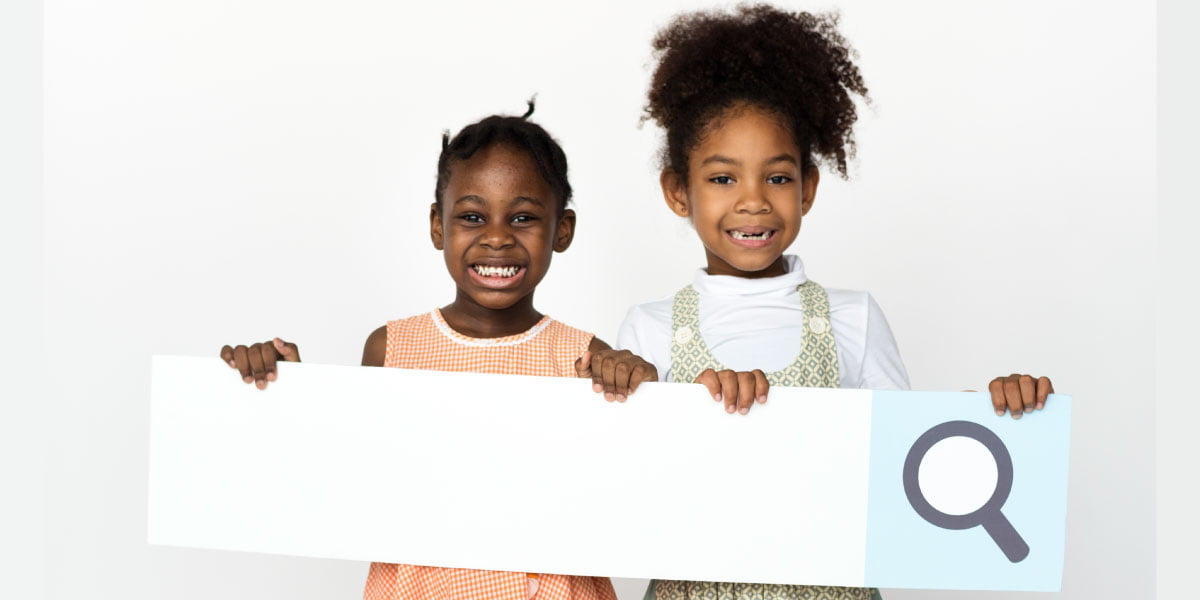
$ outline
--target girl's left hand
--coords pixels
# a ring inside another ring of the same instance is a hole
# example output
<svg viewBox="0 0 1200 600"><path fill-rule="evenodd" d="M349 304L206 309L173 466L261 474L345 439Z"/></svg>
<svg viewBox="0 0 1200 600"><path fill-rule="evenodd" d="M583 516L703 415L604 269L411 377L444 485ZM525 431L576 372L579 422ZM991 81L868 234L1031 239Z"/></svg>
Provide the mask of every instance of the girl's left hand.
<svg viewBox="0 0 1200 600"><path fill-rule="evenodd" d="M641 382L657 382L658 375L654 365L627 350L598 349L594 350L588 349L574 364L579 377L593 379L593 391L604 393L606 401L624 402L629 394L634 393Z"/></svg>
<svg viewBox="0 0 1200 600"><path fill-rule="evenodd" d="M992 380L988 387L993 405L997 415L1002 417L1007 409L1014 419L1019 419L1025 413L1043 409L1048 395L1054 393L1053 386L1049 378L1043 376L1035 378L1031 375L1015 373L1006 377L998 377Z"/></svg>

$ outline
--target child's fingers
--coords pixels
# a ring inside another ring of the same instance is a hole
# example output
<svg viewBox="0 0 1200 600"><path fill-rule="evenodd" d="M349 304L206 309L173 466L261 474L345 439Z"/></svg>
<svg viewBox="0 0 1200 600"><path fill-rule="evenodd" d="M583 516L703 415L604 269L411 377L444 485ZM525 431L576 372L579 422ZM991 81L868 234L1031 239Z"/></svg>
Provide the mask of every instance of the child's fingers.
<svg viewBox="0 0 1200 600"><path fill-rule="evenodd" d="M737 372L736 376L738 384L738 399L737 404L738 412L743 415L747 414L755 401L756 384L753 372Z"/></svg>
<svg viewBox="0 0 1200 600"><path fill-rule="evenodd" d="M248 349L247 353L251 374L256 385L259 389L263 389L265 384L265 372L262 359L262 353L261 344L254 344Z"/></svg>
<svg viewBox="0 0 1200 600"><path fill-rule="evenodd" d="M228 345L224 345L220 352L220 358L228 364L232 368L236 368L236 364L234 361L234 357L233 348Z"/></svg>
<svg viewBox="0 0 1200 600"><path fill-rule="evenodd" d="M653 382L658 380L656 368L650 363L643 361L634 368L631 375L630 388L630 394L634 393L642 381L649 381Z"/></svg>
<svg viewBox="0 0 1200 600"><path fill-rule="evenodd" d="M248 351L247 347L243 345L238 345L233 350L234 362L242 378L245 383L251 383L253 380L250 369L249 362L247 355Z"/></svg>
<svg viewBox="0 0 1200 600"><path fill-rule="evenodd" d="M616 401L620 402L624 402L629 392L629 382L632 371L632 367L627 360L618 361L615 367L615 379L614 384Z"/></svg>
<svg viewBox="0 0 1200 600"><path fill-rule="evenodd" d="M591 361L592 353L585 350L583 354L576 360L574 364L578 377L583 378L591 378Z"/></svg>
<svg viewBox="0 0 1200 600"><path fill-rule="evenodd" d="M262 360L265 374L264 377L264 388L266 382L275 381L277 377L276 368L276 360L279 355L277 349L273 343L269 342L261 345Z"/></svg>
<svg viewBox="0 0 1200 600"><path fill-rule="evenodd" d="M616 369L618 361L611 353L606 356L601 368L604 391L606 400L612 401L616 399Z"/></svg>
<svg viewBox="0 0 1200 600"><path fill-rule="evenodd" d="M1037 381L1037 396L1036 409L1040 410L1044 408L1048 395L1053 393L1053 387L1049 378L1042 376Z"/></svg>
<svg viewBox="0 0 1200 600"><path fill-rule="evenodd" d="M1005 414L1007 406L1003 391L1003 382L1002 378L995 378L989 383L988 387L994 409L997 416L1001 416Z"/></svg>
<svg viewBox="0 0 1200 600"><path fill-rule="evenodd" d="M1015 375L1003 379L1003 391L1010 414L1015 419L1019 419L1023 413L1023 405L1020 394L1020 388Z"/></svg>
<svg viewBox="0 0 1200 600"><path fill-rule="evenodd" d="M738 384L737 373L731 370L723 370L718 373L718 378L721 384L721 396L724 402L725 411L731 414L735 412L738 400Z"/></svg>
<svg viewBox="0 0 1200 600"><path fill-rule="evenodd" d="M273 344L279 354L286 362L300 362L300 357L298 351L298 347L295 343L286 342L280 338L277 337L273 339Z"/></svg>
<svg viewBox="0 0 1200 600"><path fill-rule="evenodd" d="M1022 403L1024 412L1029 413L1034 410L1036 403L1036 381L1029 375L1021 375L1017 378L1020 390Z"/></svg>
<svg viewBox="0 0 1200 600"><path fill-rule="evenodd" d="M721 401L721 384L719 379L715 370L711 369L706 369L700 373L694 381L694 383L699 383L704 385L715 401Z"/></svg>
<svg viewBox="0 0 1200 600"><path fill-rule="evenodd" d="M769 383L762 370L756 369L751 373L754 375L755 387L755 397L757 402L762 403L766 403L769 387Z"/></svg>

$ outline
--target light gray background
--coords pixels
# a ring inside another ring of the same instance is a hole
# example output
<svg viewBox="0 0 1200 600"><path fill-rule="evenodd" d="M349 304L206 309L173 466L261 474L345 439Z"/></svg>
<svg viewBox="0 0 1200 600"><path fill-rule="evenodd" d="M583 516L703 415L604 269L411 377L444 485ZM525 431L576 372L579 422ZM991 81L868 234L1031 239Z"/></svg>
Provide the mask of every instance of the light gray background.
<svg viewBox="0 0 1200 600"><path fill-rule="evenodd" d="M692 233L660 204L653 158L658 133L636 127L647 77L648 37L684 3L633 3L583 8L544 3L434 7L413 12L388 3L47 2L45 17L45 190L47 338L77 356L69 377L54 376L47 470L45 591L48 597L295 598L356 597L365 565L148 547L144 543L148 355L152 353L209 354L225 342L281 336L300 341L306 361L355 364L366 334L385 320L446 303L453 290L425 234L440 133L494 111L520 112L529 93L539 92L538 120L559 137L570 157L581 222L576 246L559 258L539 293L539 305L554 316L612 340L626 306L667 294L686 282L703 257ZM813 277L827 286L869 289L886 309L917 389L980 387L993 375L1019 370L1052 375L1059 390L1077 397L1064 598L1145 597L1153 588L1153 355L1154 165L1154 7L1116 3L911 4L843 2L843 30L857 48L875 102L859 125L860 159L848 184L826 174L797 246ZM887 597L1007 597L1013 594L899 591ZM637 582L618 582L624 596L637 596Z"/></svg>

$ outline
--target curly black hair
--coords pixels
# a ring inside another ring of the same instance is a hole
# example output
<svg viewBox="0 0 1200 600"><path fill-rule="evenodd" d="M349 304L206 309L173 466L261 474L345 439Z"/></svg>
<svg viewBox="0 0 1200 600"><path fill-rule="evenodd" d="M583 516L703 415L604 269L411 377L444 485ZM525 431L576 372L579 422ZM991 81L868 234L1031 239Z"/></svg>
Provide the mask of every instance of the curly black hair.
<svg viewBox="0 0 1200 600"><path fill-rule="evenodd" d="M452 167L457 162L470 159L476 152L491 146L505 144L527 152L533 160L542 176L557 196L560 214L572 197L572 191L567 174L567 162L565 154L558 142L541 126L529 120L536 106L533 98L527 101L528 111L520 117L512 116L492 115L465 127L451 139L448 131L443 133L443 148L438 161L438 172L435 190L435 202L442 207L442 197L449 182Z"/></svg>
<svg viewBox="0 0 1200 600"><path fill-rule="evenodd" d="M662 153L662 164L687 179L687 156L718 117L736 105L743 104L763 109L779 116L794 135L804 167L831 160L840 176L847 178L847 160L855 155L852 127L857 117L852 93L869 102L868 91L854 60L858 55L837 30L838 16L788 12L765 4L741 5L734 12L703 11L680 14L658 33L652 43L657 64L651 83L643 120L652 119L666 130L666 145Z"/></svg>

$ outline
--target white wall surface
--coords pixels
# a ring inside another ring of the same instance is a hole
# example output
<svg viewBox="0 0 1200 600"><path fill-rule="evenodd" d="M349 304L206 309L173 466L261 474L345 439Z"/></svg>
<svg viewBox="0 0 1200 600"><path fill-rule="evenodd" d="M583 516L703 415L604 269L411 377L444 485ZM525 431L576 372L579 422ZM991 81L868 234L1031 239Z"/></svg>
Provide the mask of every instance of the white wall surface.
<svg viewBox="0 0 1200 600"><path fill-rule="evenodd" d="M46 595L50 598L351 598L360 594L365 564L150 547L144 543L149 355L153 353L214 354L221 344L282 336L300 343L306 361L356 365L366 334L385 321L449 303L454 289L426 235L440 135L493 112L521 113L528 95L538 92L537 119L561 140L569 157L580 223L575 246L557 258L537 297L542 311L613 341L626 306L669 294L687 282L704 257L689 227L665 210L657 188L657 130L637 127L648 77L649 37L686 2L617 2L585 6L555 2L447 3L413 9L389 2L50 0L45 7L45 283L48 344L71 357L48 375L50 429L46 474ZM839 8L874 99L858 125L859 157L848 183L825 173L814 209L795 247L814 279L828 286L871 290L888 314L916 389L982 388L990 377L1019 370L1053 376L1057 390L1076 396L1064 599L1149 597L1154 585L1153 302L1150 298L1155 243L1154 6L1113 2L907 3L849 0L835 4L787 4L803 9ZM887 598L1016 598L1017 594L896 591ZM640 581L621 581L622 597L639 597Z"/></svg>

